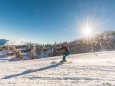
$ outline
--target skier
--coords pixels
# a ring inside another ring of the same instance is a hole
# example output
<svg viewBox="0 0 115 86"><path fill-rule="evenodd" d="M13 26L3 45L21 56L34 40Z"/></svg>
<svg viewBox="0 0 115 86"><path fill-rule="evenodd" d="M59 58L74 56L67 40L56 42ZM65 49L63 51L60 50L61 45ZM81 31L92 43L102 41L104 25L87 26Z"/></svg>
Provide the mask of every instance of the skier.
<svg viewBox="0 0 115 86"><path fill-rule="evenodd" d="M63 50L64 51L63 58L64 59L60 62L66 62L66 57L71 54L71 52L68 48L68 47L63 44L62 43L61 48L60 48L56 51Z"/></svg>

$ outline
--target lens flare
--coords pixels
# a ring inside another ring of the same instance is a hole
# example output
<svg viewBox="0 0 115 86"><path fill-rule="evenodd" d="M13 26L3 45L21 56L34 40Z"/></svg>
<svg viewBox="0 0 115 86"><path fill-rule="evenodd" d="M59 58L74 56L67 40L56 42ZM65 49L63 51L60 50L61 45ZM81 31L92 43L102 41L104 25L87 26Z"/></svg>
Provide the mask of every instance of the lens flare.
<svg viewBox="0 0 115 86"><path fill-rule="evenodd" d="M86 37L91 37L93 32L92 31L92 27L89 25L85 25L82 29L82 34Z"/></svg>

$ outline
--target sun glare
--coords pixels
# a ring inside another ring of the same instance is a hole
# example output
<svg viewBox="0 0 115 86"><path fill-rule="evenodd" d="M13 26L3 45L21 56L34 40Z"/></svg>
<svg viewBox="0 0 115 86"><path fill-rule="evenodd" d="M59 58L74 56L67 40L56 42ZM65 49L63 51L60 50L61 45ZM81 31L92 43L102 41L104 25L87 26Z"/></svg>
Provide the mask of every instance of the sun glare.
<svg viewBox="0 0 115 86"><path fill-rule="evenodd" d="M83 35L86 37L91 37L92 32L91 27L87 27L87 26L83 28Z"/></svg>
<svg viewBox="0 0 115 86"><path fill-rule="evenodd" d="M91 15L85 15L87 16L82 16L80 19L76 20L77 25L76 23L77 32L78 30L82 38L91 38L95 36L97 32L98 33L99 32L99 28L101 28L103 23L102 22L100 23L101 22L97 19L95 19L94 15L90 16Z"/></svg>
<svg viewBox="0 0 115 86"><path fill-rule="evenodd" d="M84 18L83 22L80 22L79 26L80 25L79 29L80 28L81 33L83 37L87 38L91 38L92 37L94 33L95 25L93 21L93 18L89 19L91 18Z"/></svg>

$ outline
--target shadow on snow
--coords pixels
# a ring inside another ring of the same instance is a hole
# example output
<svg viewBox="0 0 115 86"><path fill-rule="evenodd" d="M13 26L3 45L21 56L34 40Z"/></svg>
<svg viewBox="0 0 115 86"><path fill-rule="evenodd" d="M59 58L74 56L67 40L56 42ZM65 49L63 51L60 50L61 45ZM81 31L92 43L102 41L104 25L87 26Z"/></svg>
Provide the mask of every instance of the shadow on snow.
<svg viewBox="0 0 115 86"><path fill-rule="evenodd" d="M35 72L46 70L57 67L62 64L59 63L57 64L56 64L45 67L39 69L31 70L27 70L23 72L18 74L14 74L7 76L6 76L3 78L0 79L9 79L14 77L18 77L19 76L24 75Z"/></svg>

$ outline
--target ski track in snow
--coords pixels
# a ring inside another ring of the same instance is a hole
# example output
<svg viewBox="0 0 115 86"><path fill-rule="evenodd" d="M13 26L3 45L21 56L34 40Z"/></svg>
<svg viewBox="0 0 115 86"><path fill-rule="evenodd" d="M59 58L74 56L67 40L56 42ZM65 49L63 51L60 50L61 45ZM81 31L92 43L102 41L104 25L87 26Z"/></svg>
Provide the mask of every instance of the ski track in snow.
<svg viewBox="0 0 115 86"><path fill-rule="evenodd" d="M68 60L72 61L72 63L56 64L51 64L52 61L56 61L59 62L62 58L62 56L53 57L45 58L30 60L23 60L17 61L12 59L15 57L4 57L1 53L0 56L0 86L115 86L115 51L107 51L105 52L97 52L98 56L94 55L93 53L89 53L72 55L68 57Z"/></svg>

